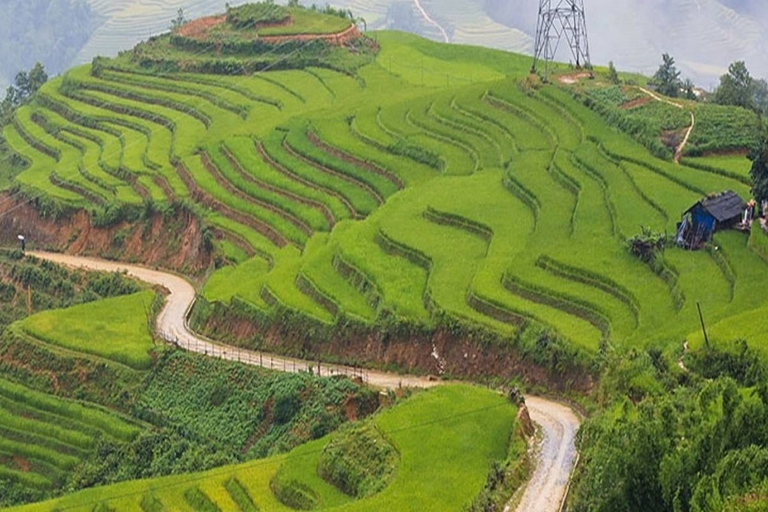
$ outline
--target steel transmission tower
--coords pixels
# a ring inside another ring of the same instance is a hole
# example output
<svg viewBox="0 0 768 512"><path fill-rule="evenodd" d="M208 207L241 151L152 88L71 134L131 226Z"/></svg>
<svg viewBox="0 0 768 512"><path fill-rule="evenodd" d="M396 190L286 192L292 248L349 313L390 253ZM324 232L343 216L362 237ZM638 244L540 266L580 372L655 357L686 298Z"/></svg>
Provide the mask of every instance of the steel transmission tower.
<svg viewBox="0 0 768 512"><path fill-rule="evenodd" d="M544 62L544 76L548 74L549 63L555 59L560 41L564 36L570 48L573 59L577 68L591 68L589 53L584 6L583 0L540 0L539 13L535 43L534 59L532 68L532 72L536 72L540 61Z"/></svg>

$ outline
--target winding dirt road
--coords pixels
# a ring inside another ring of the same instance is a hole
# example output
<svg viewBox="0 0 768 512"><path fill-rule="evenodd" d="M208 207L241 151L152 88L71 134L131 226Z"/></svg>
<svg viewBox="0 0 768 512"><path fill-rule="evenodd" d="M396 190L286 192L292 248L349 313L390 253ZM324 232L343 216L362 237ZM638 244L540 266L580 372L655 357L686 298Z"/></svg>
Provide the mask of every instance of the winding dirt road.
<svg viewBox="0 0 768 512"><path fill-rule="evenodd" d="M124 272L135 278L153 285L161 286L169 291L166 303L157 318L157 333L163 339L184 349L214 357L290 372L306 371L311 368L316 374L329 376L341 374L359 377L371 385L391 390L400 386L426 388L440 385L442 381L433 381L423 377L401 375L277 356L263 352L247 350L217 343L193 333L187 325L187 318L196 296L195 290L190 283L180 276L123 263L56 253L28 252L31 256L71 267L110 272ZM576 459L575 435L581 421L571 409L559 403L527 395L526 401L531 419L540 427L542 440L538 450L538 464L515 512L559 512L568 487L571 473Z"/></svg>

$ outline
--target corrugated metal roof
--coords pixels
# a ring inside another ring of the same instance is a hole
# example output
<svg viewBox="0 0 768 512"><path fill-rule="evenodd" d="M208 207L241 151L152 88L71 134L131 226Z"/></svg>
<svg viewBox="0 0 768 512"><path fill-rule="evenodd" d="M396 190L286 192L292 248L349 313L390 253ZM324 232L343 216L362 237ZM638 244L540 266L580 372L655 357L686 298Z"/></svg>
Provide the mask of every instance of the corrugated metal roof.
<svg viewBox="0 0 768 512"><path fill-rule="evenodd" d="M724 222L735 218L741 216L746 206L746 202L739 197L734 191L726 191L719 194L705 198L700 201L689 209L688 213L698 205L700 205L719 222Z"/></svg>

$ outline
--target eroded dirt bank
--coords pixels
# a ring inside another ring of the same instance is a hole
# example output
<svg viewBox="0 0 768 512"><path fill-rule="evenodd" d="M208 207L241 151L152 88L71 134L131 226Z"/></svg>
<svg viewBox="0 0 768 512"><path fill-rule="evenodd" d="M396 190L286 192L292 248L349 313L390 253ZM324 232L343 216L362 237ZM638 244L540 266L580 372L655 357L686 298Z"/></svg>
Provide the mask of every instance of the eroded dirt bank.
<svg viewBox="0 0 768 512"><path fill-rule="evenodd" d="M198 276L210 266L213 252L205 240L205 231L197 218L181 205L170 206L162 211L145 210L140 213L140 218L131 222L118 221L106 226L96 226L93 214L85 210L53 211L44 203L38 200L30 200L18 194L2 193L0 197L0 245L10 246L18 244L17 235L26 236L28 249L51 250L75 255L94 256L133 262L175 270Z"/></svg>
<svg viewBox="0 0 768 512"><path fill-rule="evenodd" d="M560 391L572 390L586 392L593 387L593 376L582 368L559 365L559 372L552 371L521 355L519 350L510 344L490 343L476 333L442 327L431 330L399 328L374 328L352 325L338 326L326 329L320 328L301 318L281 317L271 318L258 313L243 303L204 305L204 301L198 301L192 316L192 324L195 329L209 337L248 349L259 349L303 358L339 361L345 364L357 363L436 377L468 378L478 382L500 383L515 379L534 385Z"/></svg>

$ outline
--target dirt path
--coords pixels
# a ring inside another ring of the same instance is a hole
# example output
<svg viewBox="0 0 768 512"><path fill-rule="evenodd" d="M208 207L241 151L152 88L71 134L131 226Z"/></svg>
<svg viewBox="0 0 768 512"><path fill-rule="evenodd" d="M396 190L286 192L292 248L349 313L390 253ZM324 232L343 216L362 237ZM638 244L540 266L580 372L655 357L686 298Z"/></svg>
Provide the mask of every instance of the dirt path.
<svg viewBox="0 0 768 512"><path fill-rule="evenodd" d="M541 428L542 440L538 448L536 469L515 511L520 512L559 511L564 500L570 483L570 477L576 461L575 437L580 424L580 418L567 406L541 398L528 396L525 400L532 420ZM509 506L504 511L512 510Z"/></svg>
<svg viewBox="0 0 768 512"><path fill-rule="evenodd" d="M187 350L219 358L290 372L306 371L311 368L316 374L328 376L341 374L359 377L371 385L391 390L400 386L426 388L444 383L423 377L395 374L283 357L220 344L195 334L187 326L187 316L196 296L196 292L190 283L180 276L123 263L56 253L28 252L29 255L71 267L110 272L123 271L139 280L166 288L169 292L166 302L157 319L157 333L165 340ZM559 403L528 395L526 402L532 420L541 427L542 439L538 452L539 463L515 512L558 512L565 495L576 456L575 435L581 421L571 409Z"/></svg>
<svg viewBox="0 0 768 512"><path fill-rule="evenodd" d="M674 157L675 163L679 164L684 150L689 140L691 134L696 124L696 120L694 112L690 110L691 123L687 130L683 140L676 149ZM680 109L684 109L684 106L661 96L643 87L639 87L640 90L655 100L665 103Z"/></svg>

